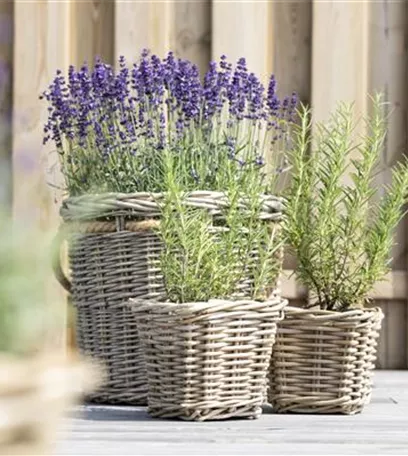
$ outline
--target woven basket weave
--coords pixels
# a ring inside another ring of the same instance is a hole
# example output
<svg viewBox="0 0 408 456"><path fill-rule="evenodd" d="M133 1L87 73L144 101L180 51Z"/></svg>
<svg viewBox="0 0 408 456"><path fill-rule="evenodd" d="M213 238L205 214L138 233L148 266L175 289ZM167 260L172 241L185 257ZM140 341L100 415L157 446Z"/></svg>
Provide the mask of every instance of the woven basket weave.
<svg viewBox="0 0 408 456"><path fill-rule="evenodd" d="M370 400L372 388L372 374L376 357L376 348L383 315L380 309L352 310L340 313L331 311L309 310L287 307L284 320L279 324L270 370L270 380L269 401L276 412L319 413L330 413L353 414L360 412Z"/></svg>
<svg viewBox="0 0 408 456"><path fill-rule="evenodd" d="M54 263L54 269L59 280L71 293L76 312L76 334L77 344L81 352L101 360L105 364L107 372L107 383L91 396L90 400L103 403L145 405L147 397L146 375L134 317L126 304L129 298L164 300L164 290L159 263L161 244L153 229L159 225L161 194L136 193L132 194L113 194L91 195L67 199L62 205L61 214L65 222L58 243L64 238L69 239L69 257L72 274L72 284L67 280L62 271L58 257ZM185 197L185 204L209 211L218 225L222 222L222 213L228 202L224 194L219 192L192 192ZM260 196L263 202L261 218L265 223L278 222L281 216L281 200L272 196ZM239 295L248 296L253 281L249 279L240 282ZM247 208L243 200L240 207L244 212Z"/></svg>
<svg viewBox="0 0 408 456"><path fill-rule="evenodd" d="M148 411L152 416L165 418L176 417L187 420L203 421L238 417L257 418L261 413L261 407L264 402L266 389L268 368L278 320L282 318L286 301L282 300L277 292L268 302L259 302L248 300L235 301L213 300L208 302L179 304L148 301L137 299L131 300L131 307L137 318L140 338L143 345L147 368L149 390L148 397Z"/></svg>
<svg viewBox="0 0 408 456"><path fill-rule="evenodd" d="M58 426L65 410L77 400L82 393L94 385L96 371L92 372L87 366L79 363L71 364L46 358L31 358L27 359L2 356L0 360L0 455L47 455L52 454L53 447L56 442Z"/></svg>

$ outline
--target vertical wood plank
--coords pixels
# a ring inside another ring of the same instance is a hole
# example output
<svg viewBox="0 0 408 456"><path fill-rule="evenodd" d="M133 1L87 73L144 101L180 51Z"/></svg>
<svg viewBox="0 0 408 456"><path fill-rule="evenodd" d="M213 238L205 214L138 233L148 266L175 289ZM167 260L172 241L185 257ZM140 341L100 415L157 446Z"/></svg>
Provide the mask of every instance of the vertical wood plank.
<svg viewBox="0 0 408 456"><path fill-rule="evenodd" d="M210 0L202 0L194 2L185 0L176 2L174 6L175 47L175 51L178 56L188 59L196 64L202 74L207 70L209 62L211 58L211 4Z"/></svg>
<svg viewBox="0 0 408 456"><path fill-rule="evenodd" d="M42 146L42 129L47 107L38 98L39 93L45 88L54 75L57 68L65 69L70 61L69 49L70 3L47 0L40 2L15 2L15 21L13 105L13 215L15 219L21 220L46 232L56 230L59 221L58 208L62 194L46 184L48 180L62 187L57 154ZM50 279L46 286L51 315L55 317L56 331L49 335L49 343L51 348L65 348L65 321L66 305L65 294L52 276L50 269Z"/></svg>
<svg viewBox="0 0 408 456"><path fill-rule="evenodd" d="M315 119L319 121L327 119L329 115L339 100L347 102L355 102L357 112L366 113L368 54L367 50L368 40L367 32L368 26L368 5L367 1L357 2L340 2L333 0L322 2L314 0L313 5L312 61L312 101Z"/></svg>
<svg viewBox="0 0 408 456"><path fill-rule="evenodd" d="M85 62L92 64L97 56L107 63L113 63L114 57L114 4L113 0L87 0L85 1L76 1L72 2L71 11L71 48L72 61L79 66Z"/></svg>
<svg viewBox="0 0 408 456"><path fill-rule="evenodd" d="M376 367L380 369L406 369L407 352L406 339L408 330L407 319L407 315L408 311L406 301L398 300L392 301L378 300L373 303L372 307L377 306L381 308L384 314L384 318L378 344Z"/></svg>
<svg viewBox="0 0 408 456"><path fill-rule="evenodd" d="M387 331L386 336L387 340L386 361L385 369L403 369L407 367L406 364L407 354L406 339L408 330L407 325L407 306L405 301L393 301L388 302L387 327Z"/></svg>
<svg viewBox="0 0 408 456"><path fill-rule="evenodd" d="M273 2L273 41L274 47L273 54L274 58L273 65L273 71L276 77L279 96L282 97L290 94L295 91L303 103L310 104L311 88L311 44L312 22L312 4L311 0L306 0L302 2L295 1L279 2ZM296 264L296 259L287 252L284 259L284 269L294 269Z"/></svg>
<svg viewBox="0 0 408 456"><path fill-rule="evenodd" d="M273 3L273 16L274 52L273 50L274 60L273 71L276 76L278 83L278 91L281 96L289 95L292 91L296 91L301 101L305 103L310 103L311 87L311 56L312 12L312 4L311 0L300 1L279 2Z"/></svg>
<svg viewBox="0 0 408 456"><path fill-rule="evenodd" d="M384 94L385 103L384 109L390 116L387 137L381 159L381 166L382 170L377 177L378 186L391 182L391 168L396 161L400 159L407 144L407 106L408 102L407 73L408 50L406 45L408 29L408 4L402 0L392 1L383 0L378 2L371 2L370 6L369 37L369 92L380 91ZM385 350L382 367L389 369L408 367L407 348L408 344L406 312L408 306L398 301L383 301L387 309L385 339ZM393 269L406 269L406 263L407 240L406 235L407 221L400 224L396 232L396 242L391 252Z"/></svg>
<svg viewBox="0 0 408 456"><path fill-rule="evenodd" d="M407 308L405 317L406 331L406 344L405 342L406 350L406 355L405 368L408 369L408 307ZM405 48L408 41L408 25L407 25L405 29ZM408 24L408 6L405 11L405 19L407 23ZM405 252L405 256L407 260L408 257L408 248L406 247ZM406 66L405 68L408 75L408 58L407 56ZM408 220L406 220L405 223L405 229L407 229L408 224ZM403 269L408 269L408 264L406 260L405 263L405 268ZM408 294L406 297L407 299L405 303L408 306ZM408 123L406 123L406 129L408 129ZM406 139L408 146L408 136ZM407 104L408 106L408 100L405 100ZM407 120L408 118L408 113L407 116L405 120ZM406 241L408 245L408 242L406 238L405 238Z"/></svg>
<svg viewBox="0 0 408 456"><path fill-rule="evenodd" d="M140 55L142 49L146 48L163 57L168 51L172 50L180 57L187 58L196 63L202 74L207 68L211 53L211 0L204 0L196 2L187 1L147 2L123 2L117 0L115 4L115 52L116 58L120 55L124 55L130 61L136 60Z"/></svg>
<svg viewBox="0 0 408 456"><path fill-rule="evenodd" d="M323 2L313 0L312 61L312 101L314 121L326 121L337 106L339 101L354 103L356 118L366 113L367 105L368 23L368 5L367 1L357 2L339 2L335 0L330 0ZM345 183L350 183L350 176L346 175L342 178ZM355 131L356 136L361 131Z"/></svg>
<svg viewBox="0 0 408 456"><path fill-rule="evenodd" d="M119 0L115 0L115 33L114 38L115 58L123 54L129 61L133 61L137 60L142 49L146 48L159 55L162 56L170 50L174 48L175 35L174 30L174 1L160 2L123 2Z"/></svg>
<svg viewBox="0 0 408 456"><path fill-rule="evenodd" d="M257 74L265 81L272 71L273 63L273 17L272 2L227 2L214 0L212 7L212 57L217 60L222 54L227 55L230 60L235 61L241 57L246 57L249 69Z"/></svg>
<svg viewBox="0 0 408 456"><path fill-rule="evenodd" d="M407 73L408 50L406 44L408 28L408 4L402 0L391 2L384 0L370 4L370 41L369 92L381 91L384 95L385 104L384 109L390 116L387 138L381 160L381 166L382 170L377 179L378 184L389 183L391 175L391 167L402 155L407 143L407 106L408 102ZM405 223L401 223L396 232L396 244L392 249L393 269L405 269L407 244Z"/></svg>
<svg viewBox="0 0 408 456"><path fill-rule="evenodd" d="M5 1L0 3L0 208L6 212L10 212L12 201L11 180L11 139L12 117L12 69L13 47L13 1Z"/></svg>

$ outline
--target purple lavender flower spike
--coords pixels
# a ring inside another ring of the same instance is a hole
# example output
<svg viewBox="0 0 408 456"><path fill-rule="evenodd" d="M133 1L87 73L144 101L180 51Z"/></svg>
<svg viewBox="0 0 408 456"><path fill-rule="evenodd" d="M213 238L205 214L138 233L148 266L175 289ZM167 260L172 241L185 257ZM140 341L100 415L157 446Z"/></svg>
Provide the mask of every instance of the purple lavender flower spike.
<svg viewBox="0 0 408 456"><path fill-rule="evenodd" d="M44 128L44 143L53 140L62 153L67 141L70 147L67 151L69 157L76 166L87 165L88 152L94 161L100 160L101 176L111 176L113 182L115 178L109 168L114 163L127 163L120 173L139 173L137 177L132 175L132 183L141 182L139 190L146 190L143 183L150 172L152 149L158 153L167 148L180 154L180 160L188 160L184 169L191 169L189 181L195 188L216 185L224 179L218 179L217 174L225 172L223 160L228 159L234 162L241 178L263 166L263 146L269 147L289 131L288 124L292 122L297 103L297 97L295 93L281 101L276 92L276 81L273 75L270 79L267 92L257 76L249 71L244 57L239 59L234 68L223 54L218 63L211 62L202 82L196 65L187 60L179 59L170 51L163 60L144 49L139 60L130 67L123 56L119 57L117 69L97 58L92 69L85 65L78 68L70 65L66 80L61 70L57 70L54 80L41 96L49 105L48 118ZM199 182L196 167L198 155L208 161L208 169ZM241 135L249 128L256 134L249 140ZM256 139L265 131L268 135L268 141ZM131 167L128 160L135 160ZM84 182L83 187L92 183Z"/></svg>
<svg viewBox="0 0 408 456"><path fill-rule="evenodd" d="M268 87L266 104L269 109L269 113L272 117L277 115L280 108L280 104L281 104L276 92L277 88L277 85L276 80L274 75L271 75L271 76Z"/></svg>
<svg viewBox="0 0 408 456"><path fill-rule="evenodd" d="M249 108L249 112L248 117L253 120L258 120L263 117L264 97L264 87L254 73L251 73L248 78L248 85L249 89L248 96Z"/></svg>

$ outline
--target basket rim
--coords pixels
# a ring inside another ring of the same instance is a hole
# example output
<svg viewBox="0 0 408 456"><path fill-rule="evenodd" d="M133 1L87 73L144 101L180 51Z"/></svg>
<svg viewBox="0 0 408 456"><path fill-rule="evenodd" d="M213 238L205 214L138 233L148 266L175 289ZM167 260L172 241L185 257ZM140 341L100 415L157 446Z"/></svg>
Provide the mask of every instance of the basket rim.
<svg viewBox="0 0 408 456"><path fill-rule="evenodd" d="M335 321L354 321L370 318L382 320L384 316L382 309L380 307L366 308L354 308L343 312L318 309L307 309L291 306L287 306L285 310L285 318L289 320L306 320L318 322Z"/></svg>
<svg viewBox="0 0 408 456"><path fill-rule="evenodd" d="M125 200L130 199L149 200L164 196L167 192L133 192L129 193L111 192L104 192L100 193L88 193L81 195L68 197L63 199L63 202L98 201L109 199ZM203 190L195 190L193 191L186 191L185 194L205 198L210 198L225 197L225 193L221 191ZM264 199L272 199L278 201L283 202L286 198L267 193L264 193L260 195L266 198Z"/></svg>
<svg viewBox="0 0 408 456"><path fill-rule="evenodd" d="M165 193L144 192L126 193L114 193L89 194L67 198L62 201L60 213L64 220L86 219L99 217L119 215L127 215L138 216L146 218L160 215L160 201L164 199ZM208 209L214 216L221 215L221 209L228 205L226 193L218 191L208 191L198 190L183 193L187 205L199 208ZM260 198L262 202L261 218L268 219L280 219L283 208L284 198L270 194L260 194ZM245 209L245 197L243 197L241 203L241 207Z"/></svg>
<svg viewBox="0 0 408 456"><path fill-rule="evenodd" d="M226 299L211 299L207 301L199 302L177 303L167 301L163 302L152 300L148 300L141 298L132 298L128 301L128 305L135 316L141 318L147 313L157 315L172 315L177 316L190 315L193 313L198 313L201 315L206 315L221 312L234 312L257 311L282 312L288 304L288 300L280 297L278 292L277 296L271 298L265 301L259 301L251 299L230 300Z"/></svg>

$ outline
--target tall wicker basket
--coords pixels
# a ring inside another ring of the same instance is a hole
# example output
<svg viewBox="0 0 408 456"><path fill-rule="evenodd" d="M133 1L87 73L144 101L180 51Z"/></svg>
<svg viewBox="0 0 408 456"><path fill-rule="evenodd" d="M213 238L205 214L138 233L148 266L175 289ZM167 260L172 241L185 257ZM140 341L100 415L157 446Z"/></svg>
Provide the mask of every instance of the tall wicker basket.
<svg viewBox="0 0 408 456"><path fill-rule="evenodd" d="M179 304L132 299L130 305L137 318L139 332L147 365L148 389L148 411L152 416L165 418L176 417L187 420L203 421L224 419L236 417L257 418L261 413L261 407L264 403L271 352L275 338L277 322L283 317L283 310L286 304L277 291L267 302L244 300L231 301L217 300Z"/></svg>
<svg viewBox="0 0 408 456"><path fill-rule="evenodd" d="M302 309L287 307L284 320L279 323L270 370L270 380L269 401L276 412L356 414L361 411L371 398L372 384L371 379L375 363L377 341L383 315L379 308L341 312Z"/></svg>
<svg viewBox="0 0 408 456"><path fill-rule="evenodd" d="M107 372L107 381L103 387L90 396L90 400L103 403L145 405L147 398L147 384L145 367L138 336L135 317L127 305L129 298L164 300L164 291L159 263L161 244L154 230L160 222L160 205L163 195L159 194L137 193L133 194L114 194L88 195L65 200L60 211L64 222L57 242L68 239L70 267L72 272L71 283L63 274L58 255L54 262L54 269L60 282L72 294L72 301L76 309L76 339L80 351L103 362ZM191 206L206 209L212 214L214 221L220 223L223 208L228 204L225 195L219 192L192 192L186 196L185 203ZM281 200L272 196L264 196L261 217L267 223L279 221L281 215ZM240 296L247 296L251 282L249 278L241 283L239 292Z"/></svg>

